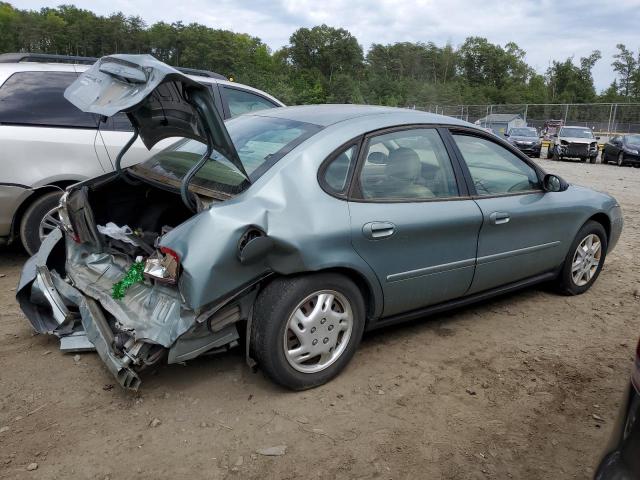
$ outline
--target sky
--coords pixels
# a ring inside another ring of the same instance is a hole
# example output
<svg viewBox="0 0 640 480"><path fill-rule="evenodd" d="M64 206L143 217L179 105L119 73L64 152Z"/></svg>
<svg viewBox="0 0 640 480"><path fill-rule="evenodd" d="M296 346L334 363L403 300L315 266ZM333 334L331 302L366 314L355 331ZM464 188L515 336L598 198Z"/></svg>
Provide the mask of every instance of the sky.
<svg viewBox="0 0 640 480"><path fill-rule="evenodd" d="M603 57L592 70L598 92L608 87L615 77L611 64L616 44L621 43L637 52L640 47L640 0L618 0L611 2L600 0L480 0L473 1L453 0L252 0L63 0L9 0L18 9L37 9L67 3L105 15L118 11L128 15L139 15L149 24L159 21L171 22L180 20L185 23L197 22L215 28L221 28L258 37L274 50L286 45L291 34L298 28L323 24L345 28L356 37L365 50L373 43L416 42L433 42L440 46L448 42L457 47L469 36L481 36L502 45L512 40L527 52L526 60L538 73L544 73L552 60L563 60L572 55L576 62L596 49L601 50Z"/></svg>

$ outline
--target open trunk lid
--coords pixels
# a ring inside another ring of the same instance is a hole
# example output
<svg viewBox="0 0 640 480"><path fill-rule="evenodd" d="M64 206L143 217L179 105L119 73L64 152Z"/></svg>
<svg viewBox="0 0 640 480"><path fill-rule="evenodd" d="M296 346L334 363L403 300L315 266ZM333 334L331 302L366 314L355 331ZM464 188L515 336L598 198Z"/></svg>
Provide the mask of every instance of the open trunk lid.
<svg viewBox="0 0 640 480"><path fill-rule="evenodd" d="M215 106L209 88L192 79L149 55L133 55L117 54L101 58L66 89L64 97L82 111L110 117L120 112L126 113L146 147L150 149L161 140L171 137L185 137L209 144L228 159L242 173L248 177L222 119Z"/></svg>

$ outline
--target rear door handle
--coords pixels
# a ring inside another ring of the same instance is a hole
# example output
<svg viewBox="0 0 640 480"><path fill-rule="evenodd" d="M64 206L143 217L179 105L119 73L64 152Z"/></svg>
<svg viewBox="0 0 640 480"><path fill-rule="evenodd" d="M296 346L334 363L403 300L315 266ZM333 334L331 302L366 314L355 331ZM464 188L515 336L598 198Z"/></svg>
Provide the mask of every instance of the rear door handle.
<svg viewBox="0 0 640 480"><path fill-rule="evenodd" d="M505 224L509 222L510 221L510 217L508 213L504 212L494 212L490 215L490 219L492 223L496 225Z"/></svg>
<svg viewBox="0 0 640 480"><path fill-rule="evenodd" d="M369 222L363 226L362 232L367 238L376 240L386 238L392 236L395 232L395 225L390 222Z"/></svg>

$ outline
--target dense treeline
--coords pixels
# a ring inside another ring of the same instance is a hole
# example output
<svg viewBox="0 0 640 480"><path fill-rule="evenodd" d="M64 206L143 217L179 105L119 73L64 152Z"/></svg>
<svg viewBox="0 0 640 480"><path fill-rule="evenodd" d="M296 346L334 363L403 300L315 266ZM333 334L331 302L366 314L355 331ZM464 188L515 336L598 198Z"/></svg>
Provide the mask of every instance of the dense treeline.
<svg viewBox="0 0 640 480"><path fill-rule="evenodd" d="M596 93L591 72L596 62L603 61L598 50L585 58L553 61L544 76L537 73L524 61L525 52L513 42L500 46L479 37L469 37L457 48L449 44L440 47L432 42L373 44L365 54L355 37L345 30L324 25L311 28L300 28L291 35L289 45L273 52L257 37L208 27L195 23L186 25L180 22L147 24L139 17L127 16L119 12L104 17L68 4L36 11L17 9L8 3L0 2L0 52L22 51L91 56L100 56L113 53L149 53L172 65L213 70L270 92L288 104L308 103L343 102L397 105L520 103L619 101L638 101L640 97L640 57L620 44L611 64L617 78L601 96Z"/></svg>

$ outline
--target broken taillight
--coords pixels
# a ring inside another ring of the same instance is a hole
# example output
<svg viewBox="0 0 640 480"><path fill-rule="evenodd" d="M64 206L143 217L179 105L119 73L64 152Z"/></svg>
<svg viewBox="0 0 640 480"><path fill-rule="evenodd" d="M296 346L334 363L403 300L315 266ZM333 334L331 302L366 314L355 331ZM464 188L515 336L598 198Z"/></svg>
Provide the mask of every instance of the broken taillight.
<svg viewBox="0 0 640 480"><path fill-rule="evenodd" d="M172 284L176 283L180 265L180 259L178 253L167 247L160 247L156 254L151 256L146 259L143 273L146 278L153 279L160 282Z"/></svg>

